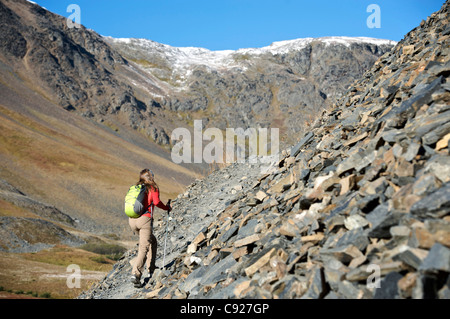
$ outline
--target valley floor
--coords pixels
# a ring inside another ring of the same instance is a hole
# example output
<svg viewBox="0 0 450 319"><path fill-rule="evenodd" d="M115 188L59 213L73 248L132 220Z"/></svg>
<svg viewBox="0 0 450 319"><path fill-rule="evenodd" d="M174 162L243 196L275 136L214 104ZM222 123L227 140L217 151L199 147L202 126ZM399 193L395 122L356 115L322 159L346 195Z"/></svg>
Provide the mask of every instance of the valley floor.
<svg viewBox="0 0 450 319"><path fill-rule="evenodd" d="M64 299L76 297L81 291L89 288L93 284L105 276L108 271L113 267L114 261L90 252L75 248L69 247L55 247L50 249L41 251L36 253L10 253L0 252L0 299L18 299L41 298ZM76 264L80 265L81 273L81 278L79 287L69 288L67 283L76 281L69 279L75 274L67 266L71 264Z"/></svg>

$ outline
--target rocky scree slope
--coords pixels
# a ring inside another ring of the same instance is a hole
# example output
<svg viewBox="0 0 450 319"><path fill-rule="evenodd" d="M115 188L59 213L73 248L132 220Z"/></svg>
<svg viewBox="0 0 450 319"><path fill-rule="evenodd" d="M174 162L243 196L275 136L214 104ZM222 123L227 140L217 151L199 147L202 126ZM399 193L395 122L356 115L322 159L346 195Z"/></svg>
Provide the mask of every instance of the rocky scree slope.
<svg viewBox="0 0 450 319"><path fill-rule="evenodd" d="M247 192L251 191L255 180L261 174L261 168L255 164L233 164L221 170L209 175L203 180L197 180L186 188L188 189L171 203L175 214L171 213L168 225L166 264L172 264L180 256L180 252L186 251L187 244L193 241L199 233L204 231L208 226L216 221L218 216L232 203L242 198ZM138 297L139 291L129 284L131 267L130 262L136 255L137 251L133 249L126 253L122 259L115 265L113 270L101 282L88 292L80 295L85 298L104 298L109 299ZM166 221L167 215L165 215L163 220L155 221L154 227L158 245L156 266L162 268Z"/></svg>
<svg viewBox="0 0 450 319"><path fill-rule="evenodd" d="M64 227L75 227L79 221L62 212L56 207L42 203L28 196L2 179L0 179L0 199L3 211L8 211L8 203L12 203L10 205L28 212L27 217L7 216L0 216L0 251L15 252L34 252L51 247L56 244L62 244L72 246L78 246L85 243L83 239L65 230Z"/></svg>
<svg viewBox="0 0 450 319"><path fill-rule="evenodd" d="M448 79L450 72L450 29L448 20L450 5L448 0L440 10L429 17L413 30L389 53L382 56L361 80L355 82L333 108L318 120L311 131L301 137L297 144L283 153L281 159L264 175L251 173L247 164L235 164L196 183L174 202L171 225L171 255L165 268L157 270L142 289L134 289L129 281L130 262L137 250L130 250L107 276L89 291L83 293L79 298L114 298L118 288L124 293L120 297L147 298L450 298L450 163L448 142L450 138L450 86ZM232 176L236 194L215 212L213 220L205 218L209 208L221 200L209 193L210 188L228 184ZM164 228L161 224L157 233L161 243ZM246 180L245 188L238 180Z"/></svg>

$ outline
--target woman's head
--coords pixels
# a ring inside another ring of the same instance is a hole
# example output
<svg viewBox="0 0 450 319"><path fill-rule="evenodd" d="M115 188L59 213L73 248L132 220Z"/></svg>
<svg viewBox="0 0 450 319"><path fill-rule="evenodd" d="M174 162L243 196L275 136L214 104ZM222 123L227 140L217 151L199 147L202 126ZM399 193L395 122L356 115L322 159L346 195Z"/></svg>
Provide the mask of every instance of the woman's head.
<svg viewBox="0 0 450 319"><path fill-rule="evenodd" d="M148 189L157 190L158 190L158 187L155 181L154 180L154 176L153 172L149 169L143 169L140 173L140 178L138 183L136 184L139 185L143 185L147 186Z"/></svg>

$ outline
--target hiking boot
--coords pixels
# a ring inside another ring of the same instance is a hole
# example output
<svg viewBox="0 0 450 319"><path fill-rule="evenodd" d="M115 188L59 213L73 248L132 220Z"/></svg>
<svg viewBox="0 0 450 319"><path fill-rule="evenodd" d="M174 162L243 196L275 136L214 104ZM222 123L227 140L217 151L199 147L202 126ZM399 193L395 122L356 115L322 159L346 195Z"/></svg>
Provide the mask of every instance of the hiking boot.
<svg viewBox="0 0 450 319"><path fill-rule="evenodd" d="M141 285L140 278L135 275L132 275L131 277L131 281L134 285L135 288L141 288Z"/></svg>

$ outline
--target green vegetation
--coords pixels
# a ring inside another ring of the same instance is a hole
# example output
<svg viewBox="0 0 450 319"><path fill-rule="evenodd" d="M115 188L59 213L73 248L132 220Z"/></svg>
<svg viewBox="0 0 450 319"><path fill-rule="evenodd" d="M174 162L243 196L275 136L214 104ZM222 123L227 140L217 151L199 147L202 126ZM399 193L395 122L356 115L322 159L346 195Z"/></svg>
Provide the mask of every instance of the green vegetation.
<svg viewBox="0 0 450 319"><path fill-rule="evenodd" d="M2 292L4 291L11 294L22 295L26 295L37 298L42 298L51 299L52 297L51 293L50 292L46 292L40 293L36 291L26 291L26 292L21 289L17 290L9 289L5 290L3 286L0 286L0 292Z"/></svg>
<svg viewBox="0 0 450 319"><path fill-rule="evenodd" d="M122 257L123 253L127 251L125 247L118 245L114 244L100 243L89 243L78 247L81 249L101 255L105 255L107 258L118 261ZM93 260L100 263L108 263L102 256L96 256L91 258Z"/></svg>
<svg viewBox="0 0 450 319"><path fill-rule="evenodd" d="M156 68L169 70L168 68L163 66L160 64L153 63L145 59L140 59L132 58L128 57L128 59L142 66L142 67L149 68Z"/></svg>
<svg viewBox="0 0 450 319"><path fill-rule="evenodd" d="M251 57L247 54L233 54L233 58L235 62L246 61L252 60L251 59Z"/></svg>
<svg viewBox="0 0 450 319"><path fill-rule="evenodd" d="M102 244L87 244L77 248L61 246L56 246L52 248L34 253L22 253L21 256L28 260L54 265L66 267L71 264L78 264L83 270L102 271L109 271L114 262L121 257L126 248L118 245Z"/></svg>
<svg viewBox="0 0 450 319"><path fill-rule="evenodd" d="M108 273L112 268L116 260L121 257L126 248L119 245L108 244L102 241L96 241L95 244L91 243L84 246L92 251L84 249L59 245L33 253L10 253L0 252L0 291L3 298L16 298L25 299L34 297L41 298L61 299L62 298L74 298L82 291L87 289L104 274ZM79 265L83 275L87 275L87 277L82 279L80 288L72 289L68 287L66 282L68 273L67 266L72 264ZM21 280L17 280L17 273L21 273Z"/></svg>

